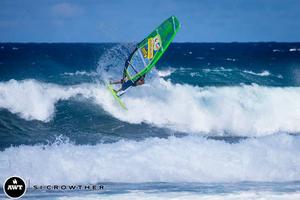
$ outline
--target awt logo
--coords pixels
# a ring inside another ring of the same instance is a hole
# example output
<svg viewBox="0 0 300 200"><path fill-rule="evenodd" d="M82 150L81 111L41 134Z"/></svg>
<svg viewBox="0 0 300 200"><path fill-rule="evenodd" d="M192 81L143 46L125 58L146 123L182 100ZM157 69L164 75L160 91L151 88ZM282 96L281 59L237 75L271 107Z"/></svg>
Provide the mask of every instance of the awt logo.
<svg viewBox="0 0 300 200"><path fill-rule="evenodd" d="M25 182L22 178L17 176L12 176L14 177L10 177L4 182L3 187L3 189L8 198L16 199L21 197L25 194L26 190L26 186Z"/></svg>

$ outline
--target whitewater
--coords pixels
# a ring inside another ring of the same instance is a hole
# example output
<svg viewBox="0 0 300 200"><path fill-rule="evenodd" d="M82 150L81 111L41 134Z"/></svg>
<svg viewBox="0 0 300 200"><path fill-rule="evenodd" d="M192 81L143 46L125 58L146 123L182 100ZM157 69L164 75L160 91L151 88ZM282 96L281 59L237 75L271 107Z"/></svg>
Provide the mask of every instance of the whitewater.
<svg viewBox="0 0 300 200"><path fill-rule="evenodd" d="M33 185L104 184L104 191L43 191L44 199L299 199L300 195L300 95L299 74L300 53L289 49L300 49L299 43L226 44L218 43L192 44L186 43L173 44L152 73L147 76L146 84L129 89L121 98L129 110L122 109L106 88L105 81L118 78L124 61L132 46L128 44L1 44L0 55L0 186L11 174L23 177L30 186L27 199L41 199L41 191L34 190ZM249 47L257 51L248 51ZM0 196L5 197L2 190Z"/></svg>
<svg viewBox="0 0 300 200"><path fill-rule="evenodd" d="M55 117L55 104L59 101L74 99L79 96L83 97L100 106L111 115L123 121L130 123L148 123L160 127L164 127L179 131L201 134L226 135L227 134L241 136L263 136L281 132L290 133L296 133L300 131L300 88L296 87L274 88L266 87L255 85L247 85L231 87L194 87L189 85L173 84L162 79L158 79L141 87L131 89L123 99L128 108L128 111L122 110L114 100L104 85L96 84L84 84L68 86L63 86L55 84L44 83L33 80L26 80L20 81L12 80L0 83L0 108L8 109L9 111L18 115L26 120L39 120L48 122Z"/></svg>
<svg viewBox="0 0 300 200"><path fill-rule="evenodd" d="M3 168L0 178L2 182L9 174L18 174L36 184L69 184L111 182L141 183L146 182L228 182L251 181L263 181L267 182L274 181L278 182L299 180L300 176L300 136L290 136L286 134L281 134L276 136L264 137L257 139L248 139L232 144L222 141L208 140L202 137L194 136L187 136L182 138L170 137L166 139L151 138L140 141L128 141L122 140L113 144L83 145L75 145L69 142L62 142L49 145L22 146L7 149L1 153L0 160L7 160L7 169Z"/></svg>

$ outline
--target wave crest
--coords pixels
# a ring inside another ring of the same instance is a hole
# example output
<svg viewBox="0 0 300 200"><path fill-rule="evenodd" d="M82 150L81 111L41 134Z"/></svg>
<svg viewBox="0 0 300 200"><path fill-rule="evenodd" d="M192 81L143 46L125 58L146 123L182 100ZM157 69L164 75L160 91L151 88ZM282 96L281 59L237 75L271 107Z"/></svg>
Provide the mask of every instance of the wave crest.
<svg viewBox="0 0 300 200"><path fill-rule="evenodd" d="M11 147L0 153L0 161L7 160L7 166L1 165L0 184L11 174L17 174L27 180L30 179L32 184L55 184L113 182L228 182L251 181L291 181L300 180L300 148L300 136L291 136L283 134L253 139L247 139L234 144L230 144L223 141L209 140L199 136L189 136L181 138L171 137L166 139L150 138L143 141L121 141L109 144L87 145L76 145L68 143L45 146L40 145L30 146Z"/></svg>
<svg viewBox="0 0 300 200"><path fill-rule="evenodd" d="M188 85L174 84L168 81L161 79L155 79L153 82L145 84L144 86L133 88L122 97L129 111L122 110L109 92L105 86L97 84L84 84L69 86L63 86L47 83L43 83L33 80L18 81L14 80L0 83L0 108L4 108L14 113L27 120L39 120L47 122L55 116L55 105L58 101L73 98L79 95L86 98L99 105L107 112L120 120L130 123L147 123L159 127L169 128L176 131L214 135L262 136L282 132L296 133L300 132L300 87L264 87L256 85L229 87L196 87Z"/></svg>

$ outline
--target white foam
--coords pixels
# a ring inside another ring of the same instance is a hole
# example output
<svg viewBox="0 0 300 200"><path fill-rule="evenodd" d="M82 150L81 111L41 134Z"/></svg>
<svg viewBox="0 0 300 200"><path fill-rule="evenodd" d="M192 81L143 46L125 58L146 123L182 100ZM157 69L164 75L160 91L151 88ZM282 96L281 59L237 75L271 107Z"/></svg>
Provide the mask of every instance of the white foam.
<svg viewBox="0 0 300 200"><path fill-rule="evenodd" d="M293 52L300 51L300 49L294 48L289 49L290 52Z"/></svg>
<svg viewBox="0 0 300 200"><path fill-rule="evenodd" d="M177 70L173 68L169 68L165 70L158 70L157 73L159 77L165 77L169 76Z"/></svg>
<svg viewBox="0 0 300 200"><path fill-rule="evenodd" d="M230 68L219 67L215 67L217 68L205 68L201 70L204 72L230 72L234 70Z"/></svg>
<svg viewBox="0 0 300 200"><path fill-rule="evenodd" d="M242 71L245 73L246 73L259 76L270 76L271 74L269 71L265 70L260 73L256 73L252 71L246 70Z"/></svg>
<svg viewBox="0 0 300 200"><path fill-rule="evenodd" d="M280 131L293 132L300 132L300 88L277 88L263 87L255 85L247 86L225 87L210 87L200 88L187 85L173 84L164 80L160 80L155 83L132 89L128 93L123 99L129 110L128 112L119 112L119 110L108 110L111 114L120 119L132 123L139 123L143 122L162 127L168 127L175 130L188 132L222 134L226 133L249 136L256 136L272 134Z"/></svg>
<svg viewBox="0 0 300 200"><path fill-rule="evenodd" d="M123 43L125 44L117 44L108 49L106 49L99 59L97 69L96 68L97 74L104 80L106 80L113 79L111 80L120 79L120 75L121 73L122 75L123 71L124 64L130 53L134 50L135 46L131 44L127 44Z"/></svg>
<svg viewBox="0 0 300 200"><path fill-rule="evenodd" d="M278 49L274 49L271 51L276 52L284 52L284 50Z"/></svg>
<svg viewBox="0 0 300 200"><path fill-rule="evenodd" d="M283 79L283 77L280 73L278 76L277 74L277 78Z"/></svg>
<svg viewBox="0 0 300 200"><path fill-rule="evenodd" d="M92 71L92 72L81 71L77 71L75 72L67 72L63 73L63 75L72 76L95 76L99 75L97 73Z"/></svg>
<svg viewBox="0 0 300 200"><path fill-rule="evenodd" d="M79 94L86 95L86 97L90 97L89 93L93 91L91 89L88 85L82 84L83 85L70 86L66 87L48 83L43 83L33 80L27 80L21 81L11 80L9 81L0 83L0 108L4 108L9 110L11 112L17 114L21 117L28 120L34 120L49 121L53 117L55 110L55 104L60 100L66 100Z"/></svg>
<svg viewBox="0 0 300 200"><path fill-rule="evenodd" d="M21 176L26 180L30 179L31 184L71 184L107 182L222 182L259 181L291 181L300 180L300 136L291 136L283 134L278 135L240 141L240 143L230 144L223 141L209 140L199 136L188 136L181 138L171 137L166 139L150 138L143 141L123 141L107 144L98 144L94 146L86 145L74 145L69 143L47 146L38 145L34 146L28 146L10 147L0 153L0 160L8 159L9 167L1 169L0 178L2 184L6 178L14 174Z"/></svg>
<svg viewBox="0 0 300 200"><path fill-rule="evenodd" d="M238 59L232 58L226 58L227 61L232 61L234 62Z"/></svg>
<svg viewBox="0 0 300 200"><path fill-rule="evenodd" d="M60 86L55 84L43 83L33 80L17 81L13 80L0 83L0 108L4 108L14 113L27 120L35 120L50 121L55 115L55 104L61 100L67 100L78 95L91 100L95 103L99 105L110 114L120 120L132 123L147 123L159 127L169 128L178 131L182 131L190 133L221 135L260 136L272 134L280 132L288 132L295 133L300 132L300 87L264 87L256 85L228 87L196 87L188 85L174 84L162 79L156 79L150 83L130 89L122 98L128 108L128 111L123 110L113 98L105 86L94 84L83 84L71 86Z"/></svg>
<svg viewBox="0 0 300 200"><path fill-rule="evenodd" d="M259 200L299 200L300 196L299 192L280 193L278 192L260 192L256 191L238 192L231 193L211 194L199 194L192 192L154 192L152 191L148 192L134 191L130 191L132 192L122 194L96 195L89 195L73 197L67 196L57 198L63 200L120 200L118 199L127 200L159 200L163 199L178 200Z"/></svg>
<svg viewBox="0 0 300 200"><path fill-rule="evenodd" d="M201 75L197 72L191 72L190 75L192 77L200 76Z"/></svg>

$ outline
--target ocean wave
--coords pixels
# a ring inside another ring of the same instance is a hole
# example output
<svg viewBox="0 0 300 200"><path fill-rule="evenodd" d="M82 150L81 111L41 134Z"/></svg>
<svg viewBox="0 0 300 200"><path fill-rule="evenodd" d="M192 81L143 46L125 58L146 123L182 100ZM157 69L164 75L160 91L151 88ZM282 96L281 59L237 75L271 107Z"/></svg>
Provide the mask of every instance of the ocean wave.
<svg viewBox="0 0 300 200"><path fill-rule="evenodd" d="M128 112L122 112L118 109L108 111L119 119L132 123L139 123L143 122L152 124L161 127L167 127L179 131L201 133L225 135L228 134L248 136L258 136L272 134L282 131L291 132L300 132L300 125L298 122L300 119L300 88L280 88L264 87L256 85L229 87L207 87L201 88L188 85L172 84L161 79L152 84L148 84L142 87L132 89L123 99L129 110Z"/></svg>
<svg viewBox="0 0 300 200"><path fill-rule="evenodd" d="M205 68L201 70L201 72L198 71L194 72L190 72L190 76L194 77L195 76L202 76L202 73L211 73L222 74L224 75L228 73L232 76L235 74L243 75L248 74L249 74L257 76L266 77L270 76L280 78L281 78L282 80L283 76L279 74L280 75L274 75L270 72L268 70L264 70L260 72L254 72L250 70L244 70L237 68L228 68L220 67L216 67L214 68Z"/></svg>
<svg viewBox="0 0 300 200"><path fill-rule="evenodd" d="M62 184L85 183L114 182L126 182L130 183L145 182L209 182L274 181L291 181L300 180L300 136L293 136L284 134L258 138L246 139L232 144L221 141L207 139L201 136L171 137L165 139L151 138L141 141L120 141L115 143L91 145L76 145L68 143L45 145L10 147L0 152L1 168L0 183L13 174L19 175L33 184Z"/></svg>
<svg viewBox="0 0 300 200"><path fill-rule="evenodd" d="M226 58L227 61L231 61L234 62L238 60L235 58Z"/></svg>
<svg viewBox="0 0 300 200"><path fill-rule="evenodd" d="M276 52L284 52L284 50L280 49L274 49L271 51Z"/></svg>
<svg viewBox="0 0 300 200"><path fill-rule="evenodd" d="M246 70L242 71L245 73L246 73L259 76L270 76L271 74L269 71L265 70L260 73L256 73L252 71Z"/></svg>
<svg viewBox="0 0 300 200"><path fill-rule="evenodd" d="M153 81L142 86L130 89L122 98L129 111L122 110L104 85L94 84L84 84L69 86L63 86L47 83L43 83L33 80L18 81L14 80L0 83L0 107L8 110L27 120L39 120L47 122L51 120L55 115L55 104L59 101L77 97L78 95L90 100L94 103L99 105L109 114L120 120L135 124L146 123L156 126L189 133L195 133L213 135L263 136L281 132L297 133L300 132L300 87L265 87L256 85L227 87L197 87L188 85L174 84L168 81L161 79L154 79Z"/></svg>
<svg viewBox="0 0 300 200"><path fill-rule="evenodd" d="M61 75L72 76L98 76L98 73L94 72L79 71L75 71L77 72L66 72Z"/></svg>
<svg viewBox="0 0 300 200"><path fill-rule="evenodd" d="M90 85L82 84L81 85L69 86L67 87L49 83L44 83L34 80L25 80L21 81L12 80L0 83L0 108L6 109L15 114L17 114L21 117L27 120L39 120L47 122L51 120L54 115L55 111L55 105L58 101L63 100L67 100L71 98L81 94L85 94L87 98L90 97L88 93L92 91Z"/></svg>
<svg viewBox="0 0 300 200"><path fill-rule="evenodd" d="M189 76L193 78L194 78L194 81L208 80L216 82L229 83L237 83L235 84L242 83L250 83L248 82L256 83L261 85L268 84L277 84L281 82L277 79L283 79L283 77L280 73L276 75L267 70L264 70L260 72L256 72L249 70L245 70L237 68L232 68L216 67L214 68L204 68L199 71L195 71L189 72ZM196 80L195 79L196 78L201 78L201 80L200 79Z"/></svg>
<svg viewBox="0 0 300 200"><path fill-rule="evenodd" d="M159 200L164 199L169 200L167 199L174 200L250 200L259 199L264 200L262 199L285 200L299 200L300 192L294 192L282 193L274 191L272 192L260 192L256 191L240 192L231 193L211 194L198 194L194 192L162 192L158 191L152 192L154 191L143 192L137 190L133 191L127 192L123 194L98 195L74 196L65 196L57 198L60 200L104 200L108 199L109 200L120 200L118 199L127 200Z"/></svg>
<svg viewBox="0 0 300 200"><path fill-rule="evenodd" d="M234 70L230 68L219 67L215 67L217 68L205 68L201 71L206 72L230 72Z"/></svg>
<svg viewBox="0 0 300 200"><path fill-rule="evenodd" d="M165 77L169 76L177 70L173 68L167 68L169 69L161 70L157 70L157 73L159 77Z"/></svg>
<svg viewBox="0 0 300 200"><path fill-rule="evenodd" d="M293 52L300 51L300 49L298 48L292 48L288 50L291 52Z"/></svg>

